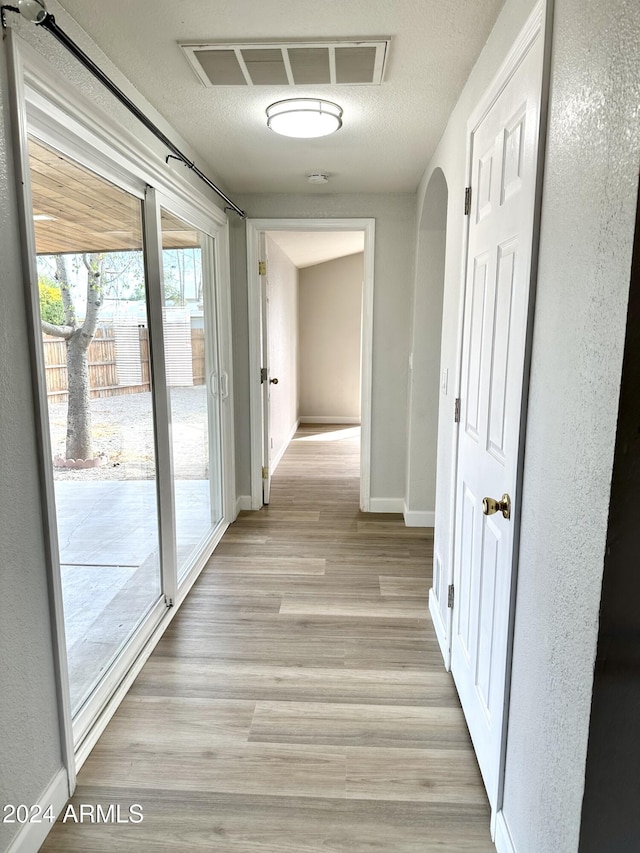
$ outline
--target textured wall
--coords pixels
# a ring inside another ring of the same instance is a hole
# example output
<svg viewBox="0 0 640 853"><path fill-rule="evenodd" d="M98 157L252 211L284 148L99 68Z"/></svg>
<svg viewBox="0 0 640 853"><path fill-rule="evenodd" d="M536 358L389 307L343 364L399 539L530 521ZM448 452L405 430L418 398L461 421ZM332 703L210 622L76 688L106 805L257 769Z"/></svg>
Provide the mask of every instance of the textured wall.
<svg viewBox="0 0 640 853"><path fill-rule="evenodd" d="M278 378L278 385L270 385L270 433L272 444L270 458L278 460L286 448L290 434L297 421L299 401L298 305L298 270L276 243L267 236L266 241L269 304L268 315L269 341L269 364L270 376Z"/></svg>
<svg viewBox="0 0 640 853"><path fill-rule="evenodd" d="M619 852L640 850L640 773L640 739L637 735L637 724L640 717L640 680L637 676L640 659L640 574L638 570L638 495L640 491L640 310L640 199L638 199L619 411L611 489L611 497L599 621L599 630L590 721L579 851L583 853L600 853L608 845Z"/></svg>
<svg viewBox="0 0 640 853"><path fill-rule="evenodd" d="M300 325L300 416L360 418L360 363L363 267L364 255L359 253L302 269L300 273L299 319Z"/></svg>
<svg viewBox="0 0 640 853"><path fill-rule="evenodd" d="M254 218L374 218L376 222L375 247L375 283L374 288L371 494L373 498L403 498L405 489L406 411L407 368L411 331L410 321L415 237L415 194L303 195L239 195L235 200ZM236 417L237 495L250 495L250 460L247 303L246 262L246 238L244 224L233 220L231 224L232 258L232 282L234 305L234 370Z"/></svg>
<svg viewBox="0 0 640 853"><path fill-rule="evenodd" d="M550 118L545 170L540 255L526 447L521 540L504 813L518 853L573 853L577 850L611 476L638 181L640 80L640 6L630 0L555 0Z"/></svg>

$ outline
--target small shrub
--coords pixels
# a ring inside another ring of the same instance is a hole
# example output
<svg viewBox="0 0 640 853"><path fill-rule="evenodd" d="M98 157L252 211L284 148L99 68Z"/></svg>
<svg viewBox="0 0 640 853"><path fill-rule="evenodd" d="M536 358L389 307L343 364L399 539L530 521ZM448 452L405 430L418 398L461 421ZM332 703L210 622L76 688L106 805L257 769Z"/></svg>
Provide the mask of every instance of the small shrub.
<svg viewBox="0 0 640 853"><path fill-rule="evenodd" d="M60 289L55 283L40 277L39 284L39 295L41 316L42 320L54 325L65 325L65 319L64 308Z"/></svg>

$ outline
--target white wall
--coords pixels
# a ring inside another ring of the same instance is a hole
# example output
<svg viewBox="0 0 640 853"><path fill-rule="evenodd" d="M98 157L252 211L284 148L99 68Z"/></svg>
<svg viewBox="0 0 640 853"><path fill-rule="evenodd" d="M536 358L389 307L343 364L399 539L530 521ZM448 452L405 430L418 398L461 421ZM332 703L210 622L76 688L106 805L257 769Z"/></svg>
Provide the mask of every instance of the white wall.
<svg viewBox="0 0 640 853"><path fill-rule="evenodd" d="M550 116L544 184L539 265L526 445L520 555L504 813L518 853L573 853L577 850L608 513L638 183L640 78L640 6L623 0L556 0L553 42Z"/></svg>
<svg viewBox="0 0 640 853"><path fill-rule="evenodd" d="M293 431L297 424L299 409L298 294L298 269L272 239L267 235L266 242L268 289L269 364L270 378L278 378L278 384L270 384L270 436L272 443L270 458L272 474L285 451Z"/></svg>
<svg viewBox="0 0 640 853"><path fill-rule="evenodd" d="M447 184L442 171L438 168L431 176L420 218L418 231L413 309L412 360L409 375L409 399L407 425L407 464L405 510L405 522L414 526L433 526L435 519L436 454L437 446L439 393L441 385L440 360L448 198Z"/></svg>
<svg viewBox="0 0 640 853"><path fill-rule="evenodd" d="M372 498L397 500L400 512L404 501L405 479L407 370L411 331L410 321L415 237L415 194L312 195L258 194L234 197L252 218L376 218L374 286L371 493ZM237 494L250 495L250 465L248 336L247 321L246 244L245 223L231 220L233 309L235 314L234 371L236 402Z"/></svg>
<svg viewBox="0 0 640 853"><path fill-rule="evenodd" d="M43 532L40 505L41 486L37 466L37 441L33 409L29 355L26 337L27 322L23 292L18 213L15 195L9 122L6 41L0 41L0 199L0 239L2 310L0 329L0 523L0 804L36 803L62 765L61 742L57 710ZM48 33L9 12L9 25L62 75L115 120L144 138L150 136ZM55 0L46 3L58 22L189 155L196 156L98 49ZM19 826L0 823L0 850L6 849ZM164 147L149 138L149 148L165 157ZM205 185L185 174L202 191Z"/></svg>
<svg viewBox="0 0 640 853"><path fill-rule="evenodd" d="M545 169L540 256L527 435L508 748L503 815L518 853L573 853L577 850L607 516L638 176L638 82L639 6L623 0L606 3L593 0L556 0L551 76L551 112ZM436 501L435 554L450 572L454 377L457 359L463 247L466 120L498 68L534 5L528 0L507 1L455 109L436 152L422 180L418 196L418 217L422 212L427 185L436 167L442 168L449 190L441 369L449 369L449 394L440 396Z"/></svg>
<svg viewBox="0 0 640 853"><path fill-rule="evenodd" d="M364 267L364 254L360 253L301 269L299 275L300 386L300 415L306 418L360 419L360 359L362 315L362 291Z"/></svg>

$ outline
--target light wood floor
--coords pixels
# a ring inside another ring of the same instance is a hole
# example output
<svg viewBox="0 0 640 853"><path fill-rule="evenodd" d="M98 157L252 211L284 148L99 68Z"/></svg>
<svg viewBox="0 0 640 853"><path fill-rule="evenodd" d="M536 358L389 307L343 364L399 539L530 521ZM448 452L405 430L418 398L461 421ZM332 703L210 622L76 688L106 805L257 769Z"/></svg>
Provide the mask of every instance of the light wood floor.
<svg viewBox="0 0 640 853"><path fill-rule="evenodd" d="M243 513L228 532L80 773L73 803L120 804L123 818L132 802L143 805L142 824L57 824L42 850L54 852L201 851L236 853L427 853L434 851L492 853L487 800L451 677L444 670L427 609L432 553L431 531L404 528L402 517L359 513L358 436L353 428L304 426L293 440L274 477L270 507L256 513Z"/></svg>

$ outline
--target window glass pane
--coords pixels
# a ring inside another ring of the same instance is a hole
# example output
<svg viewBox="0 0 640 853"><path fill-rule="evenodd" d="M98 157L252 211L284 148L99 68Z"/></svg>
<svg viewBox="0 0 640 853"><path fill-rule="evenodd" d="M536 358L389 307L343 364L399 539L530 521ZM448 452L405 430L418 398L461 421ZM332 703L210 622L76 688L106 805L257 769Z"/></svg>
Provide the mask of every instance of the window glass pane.
<svg viewBox="0 0 640 853"><path fill-rule="evenodd" d="M30 140L30 162L41 315L66 636L73 714L80 709L161 593L154 428L151 394L141 201L52 149Z"/></svg>
<svg viewBox="0 0 640 853"><path fill-rule="evenodd" d="M166 375L169 389L176 525L176 546L179 577L184 575L200 545L221 520L220 411L219 383L216 332L212 239L164 209L161 218L164 303L163 313Z"/></svg>

